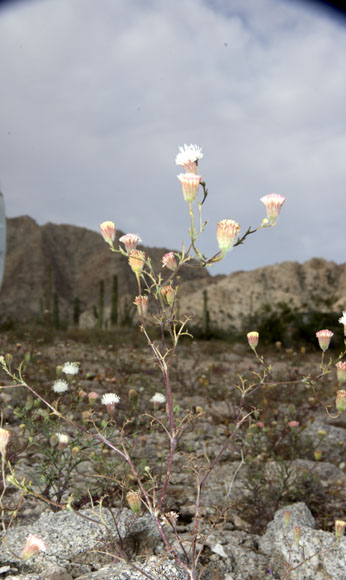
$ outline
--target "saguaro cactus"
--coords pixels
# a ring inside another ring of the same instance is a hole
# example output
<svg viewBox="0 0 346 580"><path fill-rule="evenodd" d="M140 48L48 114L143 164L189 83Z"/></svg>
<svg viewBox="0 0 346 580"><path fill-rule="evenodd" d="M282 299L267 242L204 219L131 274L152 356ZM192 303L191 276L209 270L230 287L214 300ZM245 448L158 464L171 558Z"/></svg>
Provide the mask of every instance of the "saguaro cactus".
<svg viewBox="0 0 346 580"><path fill-rule="evenodd" d="M203 327L203 334L206 338L209 336L210 328L210 317L208 307L208 296L207 291L205 288L203 291L203 323L202 321Z"/></svg>
<svg viewBox="0 0 346 580"><path fill-rule="evenodd" d="M104 280L100 280L99 297L98 319L98 326L101 330L103 328L104 308Z"/></svg>
<svg viewBox="0 0 346 580"><path fill-rule="evenodd" d="M1 286L4 270L6 251L6 224L5 207L3 194L0 191L0 288Z"/></svg>
<svg viewBox="0 0 346 580"><path fill-rule="evenodd" d="M118 279L117 275L113 275L112 293L111 300L111 325L114 326L117 324L118 320Z"/></svg>

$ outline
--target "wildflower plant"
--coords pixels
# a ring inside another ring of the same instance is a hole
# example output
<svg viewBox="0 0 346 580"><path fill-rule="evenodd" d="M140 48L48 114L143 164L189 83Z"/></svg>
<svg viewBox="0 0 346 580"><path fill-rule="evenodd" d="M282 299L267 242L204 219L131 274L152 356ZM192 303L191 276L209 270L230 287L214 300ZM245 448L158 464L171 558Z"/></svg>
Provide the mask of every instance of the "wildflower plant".
<svg viewBox="0 0 346 580"><path fill-rule="evenodd" d="M136 247L141 240L137 234L127 234L120 239L119 247L115 248L116 227L113 221L105 221L100 226L101 233L110 250L124 256L136 279L138 295L133 297L140 321L140 330L147 342L154 363L161 375L162 387L148 401L147 417L152 428L160 430L167 438L168 448L162 455L165 466L161 471L152 469L144 457L142 464L136 465L131 453L134 445L126 434L130 419L120 424L118 410L122 404L122 399L116 392L109 392L89 403L89 410L80 411L80 418L70 418L63 397L77 397L68 382L79 374L79 363L65 363L61 370L65 377L58 377L51 390L55 399L51 401L40 394L25 380L23 364L15 372L4 355L0 357L0 364L12 382L9 388L24 387L40 403L37 412L42 418L42 426L50 425L44 436L49 444L47 462L56 462L58 473L53 479L54 484L62 481L64 473L71 474L91 445L99 446L102 451L114 455L126 474L121 485L130 487L124 495L128 504L137 515L147 510L155 524L167 551L185 573L187 580L198 580L202 550L209 532L203 533L201 510L203 499L203 489L212 471L251 417L255 416L256 410L246 404L248 397L258 390L271 384L271 368L257 352L259 336L257 330L248 333L248 341L262 370L255 370L250 378L239 376L233 390L237 395L237 406L226 436L219 449L206 466L197 468L191 461L192 470L196 473L196 493L191 530L191 542L186 547L179 536L176 523L179 514L173 511L166 511L166 502L178 443L188 425L205 411L184 413L176 402L171 383L171 375L180 338L191 336L188 329L189 317L180 318L178 314L179 290L177 278L181 268L192 266L208 267L224 259L230 250L243 243L248 236L264 228L275 226L285 198L278 194L270 194L261 198L266 207L267 215L255 229L249 227L241 237L241 225L232 218L222 218L216 226L217 251L208 257L198 249L199 239L207 224L202 215L203 207L208 195L206 183L200 174L200 162L203 157L201 148L193 144L180 147L175 162L186 171L178 175L190 220L188 244L183 244L180 252L170 252L161 257L162 269L155 273L150 257ZM295 445L298 427L293 416L285 425L286 438ZM322 359L320 376L299 378L308 386L313 386L319 377L331 371L331 362L326 365ZM56 502L61 502L67 487L60 484L54 490ZM257 416L257 446L263 446L263 432ZM323 356L328 347L326 335L319 335ZM21 484L12 473L12 483L30 492L30 485ZM137 397L132 393L130 401L132 408L136 409ZM152 331L153 326L159 330L159 341ZM71 434L72 427L79 432L79 439ZM25 414L18 410L18 414L25 424ZM172 544L178 542L179 550ZM146 577L155 578L146 572ZM63 428L65 422L69 432Z"/></svg>

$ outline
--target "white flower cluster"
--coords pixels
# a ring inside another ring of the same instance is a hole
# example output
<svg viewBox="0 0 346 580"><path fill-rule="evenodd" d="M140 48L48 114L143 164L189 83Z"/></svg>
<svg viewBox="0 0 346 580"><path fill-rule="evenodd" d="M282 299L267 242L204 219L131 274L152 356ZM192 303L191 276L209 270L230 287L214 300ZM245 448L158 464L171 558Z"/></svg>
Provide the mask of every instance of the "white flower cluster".
<svg viewBox="0 0 346 580"><path fill-rule="evenodd" d="M161 393L157 393L159 392L155 393L153 397L151 398L151 402L154 403L163 404L167 401L166 400L165 396Z"/></svg>
<svg viewBox="0 0 346 580"><path fill-rule="evenodd" d="M74 375L78 374L79 370L79 364L74 362L66 362L63 366L61 371L68 375Z"/></svg>
<svg viewBox="0 0 346 580"><path fill-rule="evenodd" d="M52 388L55 393L63 393L67 391L68 389L68 383L65 381L60 379L55 381Z"/></svg>
<svg viewBox="0 0 346 580"><path fill-rule="evenodd" d="M120 400L119 396L114 393L107 393L102 396L101 401L102 404L107 405L118 403Z"/></svg>

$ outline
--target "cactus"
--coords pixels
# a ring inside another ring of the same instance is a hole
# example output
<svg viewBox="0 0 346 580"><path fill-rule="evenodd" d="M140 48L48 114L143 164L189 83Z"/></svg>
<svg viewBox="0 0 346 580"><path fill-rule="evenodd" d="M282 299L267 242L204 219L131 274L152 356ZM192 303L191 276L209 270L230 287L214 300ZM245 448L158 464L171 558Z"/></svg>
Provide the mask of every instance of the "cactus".
<svg viewBox="0 0 346 580"><path fill-rule="evenodd" d="M111 325L114 326L117 324L118 320L118 279L117 275L113 275L112 293L111 300Z"/></svg>
<svg viewBox="0 0 346 580"><path fill-rule="evenodd" d="M75 297L74 299L73 318L73 322L75 326L79 326L80 310L80 301L78 297Z"/></svg>
<svg viewBox="0 0 346 580"><path fill-rule="evenodd" d="M98 319L98 325L99 329L103 329L104 309L104 281L100 279L99 298Z"/></svg>
<svg viewBox="0 0 346 580"><path fill-rule="evenodd" d="M59 299L57 293L54 293L53 298L53 325L55 329L59 329L60 327L60 322L59 303Z"/></svg>
<svg viewBox="0 0 346 580"><path fill-rule="evenodd" d="M210 321L210 317L208 309L208 296L207 291L205 288L203 291L203 312L202 327L203 335L207 338L210 334L210 324L209 326Z"/></svg>

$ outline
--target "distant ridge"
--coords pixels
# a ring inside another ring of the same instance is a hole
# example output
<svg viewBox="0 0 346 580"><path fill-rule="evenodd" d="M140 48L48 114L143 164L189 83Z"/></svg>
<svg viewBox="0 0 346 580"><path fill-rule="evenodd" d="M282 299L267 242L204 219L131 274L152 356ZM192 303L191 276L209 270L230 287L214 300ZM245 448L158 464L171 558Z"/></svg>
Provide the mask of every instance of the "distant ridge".
<svg viewBox="0 0 346 580"><path fill-rule="evenodd" d="M4 276L0 296L0 319L11 317L16 320L24 320L34 318L42 314L42 310L47 308L47 292L51 296L55 293L59 299L59 310L62 316L72 319L73 306L75 298L79 297L81 308L81 323L91 326L96 322L92 313L94 308L98 306L100 280L104 280L105 296L105 321L109 315L113 276L117 274L119 294L119 310L129 307L134 310L132 303L137 293L135 277L129 267L126 258L116 253L112 253L99 233L85 228L69 225L58 225L50 223L40 226L29 215L7 219L7 249ZM137 246L149 254L155 270L160 271L162 255L171 250L165 248L148 248L144 246ZM181 275L181 281L201 280L210 278L208 271L195 268L185 268ZM117 231L116 245L123 232Z"/></svg>
<svg viewBox="0 0 346 580"><path fill-rule="evenodd" d="M7 219L7 252L3 284L0 293L0 321L5 319L26 320L42 316L42 309L47 308L47 295L57 294L59 301L59 309L62 316L72 323L73 304L76 297L81 301L81 326L96 326L94 311L98 306L100 281L104 280L105 294L105 321L109 320L112 282L114 274L118 276L119 306L119 317L128 308L135 314L135 308L132 303L137 293L135 278L123 256L112 253L98 233L81 227L48 223L40 227L29 215ZM203 318L204 301L207 296L209 317L212 324L225 331L243 328L245 320L254 315L268 304L275 308L281 303L299 311L341 312L346 309L346 264L339 265L317 257L302 264L295 262L285 262L248 271L239 271L226 276L211 276L207 270L196 268L182 268L179 283L181 289L178 312L191 316L194 324L200 325ZM170 249L139 246L150 256L156 273L161 269L161 258ZM118 230L117 239L124 233Z"/></svg>

